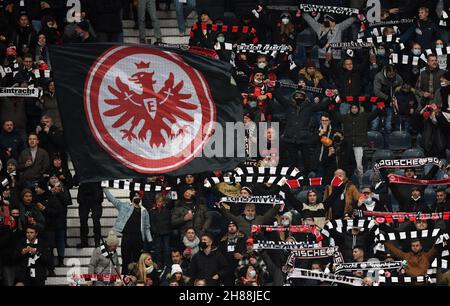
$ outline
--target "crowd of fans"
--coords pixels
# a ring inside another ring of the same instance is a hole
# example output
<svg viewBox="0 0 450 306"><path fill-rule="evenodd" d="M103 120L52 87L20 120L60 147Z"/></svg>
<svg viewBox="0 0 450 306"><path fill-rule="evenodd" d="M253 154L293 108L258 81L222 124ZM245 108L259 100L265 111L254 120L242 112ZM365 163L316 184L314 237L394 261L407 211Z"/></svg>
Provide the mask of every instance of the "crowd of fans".
<svg viewBox="0 0 450 306"><path fill-rule="evenodd" d="M72 202L69 190L78 185L77 201L79 205L81 248L89 247L88 217L93 219L95 249L89 265L90 274L122 274L124 284L149 286L232 285L244 286L281 285L289 283L283 270L289 250L254 250L254 240L317 242L312 234L299 235L288 232L252 234L251 225L307 225L321 230L329 220L352 219L352 209L386 212L450 212L450 201L445 187L403 185L398 189L387 181L387 170L373 171L372 166L377 160L414 157L438 157L445 166L398 169L396 173L409 178L440 179L449 177L450 124L448 55L446 50L449 39L447 26L439 26L442 14L450 7L448 1L381 1L381 20L389 24L372 27L359 16L348 16L330 13L305 12L297 9L299 1L203 1L108 0L80 1L80 12L72 14L64 1L0 0L0 87L38 87L44 92L40 97L0 97L1 132L0 137L1 200L0 215L0 278L3 285L43 285L56 266L64 266L64 252L67 245L67 211ZM131 192L129 201L120 201L98 183L79 183L69 170L63 130L71 128L61 123L47 46L74 43L123 42L122 19L134 19L140 42L146 45L145 28L154 28L155 44L163 41L156 10L175 7L180 36L187 34L186 18L193 11L197 11L198 23L248 26L256 30L243 33L219 32L210 27L192 26L188 45L211 50L219 59L232 63L237 86L241 90L248 144L257 147L258 122L280 122L279 135L270 127L264 134L270 142L279 137L280 149L270 148L244 164L261 167L296 166L305 177L322 177L322 186L292 188L270 184L220 183L207 189L202 182L209 176L231 176L229 172L191 174L178 178L166 176L150 177L142 182L172 188L162 192ZM363 262L375 257L382 261L394 258L407 260L406 276L422 276L437 255L432 241L414 240L408 245L386 243L384 254L374 253L375 239L355 225L335 242L347 262ZM246 197L277 194L285 192L284 207L220 202L221 197ZM330 43L355 42L358 38L395 35L399 40L376 43L369 48L331 48ZM101 230L104 197L118 209L118 216L112 232L103 240ZM444 233L449 231L449 221L406 222L392 226L389 230L420 230L438 228ZM239 44L287 45L287 51L263 54L236 51ZM364 8L366 1L300 1L329 6ZM295 263L298 267L323 271L330 268L328 260L302 260ZM393 62L393 55L422 58L417 62ZM293 285L320 285L320 281L296 280ZM438 270L439 282L449 279L446 267ZM351 276L365 278L366 274L357 270ZM115 251L121 246L122 266ZM96 281L89 284L108 285L107 281ZM337 177L343 184L331 183Z"/></svg>

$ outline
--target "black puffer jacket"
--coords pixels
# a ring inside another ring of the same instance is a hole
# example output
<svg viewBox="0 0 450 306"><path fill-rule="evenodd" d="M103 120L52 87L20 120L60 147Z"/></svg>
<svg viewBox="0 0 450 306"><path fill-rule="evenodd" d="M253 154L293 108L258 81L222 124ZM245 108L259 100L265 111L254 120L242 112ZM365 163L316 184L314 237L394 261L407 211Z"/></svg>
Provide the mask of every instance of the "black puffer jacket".
<svg viewBox="0 0 450 306"><path fill-rule="evenodd" d="M216 285L220 284L223 279L227 276L228 270L228 265L227 261L223 255L216 249L218 248L213 248L207 256L204 251L200 251L193 256L190 267L191 271L192 279L205 279L208 285ZM217 274L219 275L219 279L217 280L212 279L212 277Z"/></svg>
<svg viewBox="0 0 450 306"><path fill-rule="evenodd" d="M287 109L286 116L286 125L284 133L282 136L282 140L288 143L303 144L308 144L313 140L310 131L310 123L314 113L326 109L330 102L328 99L318 104L312 102L308 99L298 105L292 97L288 104L283 97L277 95L277 100Z"/></svg>
<svg viewBox="0 0 450 306"><path fill-rule="evenodd" d="M364 147L368 145L368 138L367 134L368 128L368 124L373 120L379 115L381 114L381 110L377 108L374 112L359 112L356 114L351 113L346 115L342 115L337 112L333 112L334 118L342 124L345 140L353 147Z"/></svg>
<svg viewBox="0 0 450 306"><path fill-rule="evenodd" d="M171 212L167 207L163 207L161 210L155 207L150 210L150 215L151 229L152 233L156 236L166 235L170 234L172 230L171 225Z"/></svg>

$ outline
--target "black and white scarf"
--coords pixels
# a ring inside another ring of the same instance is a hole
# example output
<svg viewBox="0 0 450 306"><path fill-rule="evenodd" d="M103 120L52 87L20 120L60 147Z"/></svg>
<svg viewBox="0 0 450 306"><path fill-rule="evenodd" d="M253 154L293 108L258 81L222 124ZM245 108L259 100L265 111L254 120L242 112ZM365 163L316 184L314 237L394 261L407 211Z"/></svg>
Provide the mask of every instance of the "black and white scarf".
<svg viewBox="0 0 450 306"><path fill-rule="evenodd" d="M335 273L339 273L345 271L371 270L399 270L405 267L405 261L380 262L370 261L368 262L359 262L341 263L336 265L335 269Z"/></svg>
<svg viewBox="0 0 450 306"><path fill-rule="evenodd" d="M321 259L326 258L333 257L333 260L336 264L344 262L343 257L340 251L338 246L333 246L329 247L323 247L311 248L299 249L291 252L285 264L282 269L283 273L288 273L295 265L296 259L304 260L317 259Z"/></svg>
<svg viewBox="0 0 450 306"><path fill-rule="evenodd" d="M329 43L328 47L330 47L327 49L345 49L356 50L360 50L364 48L373 48L374 44L370 42L339 42L335 43Z"/></svg>
<svg viewBox="0 0 450 306"><path fill-rule="evenodd" d="M387 233L381 232L378 228L374 231L376 236L375 241L379 241L381 242L388 241L409 240L419 238L433 238L438 237L440 233L440 229L427 230L415 231L409 231L391 232Z"/></svg>
<svg viewBox="0 0 450 306"><path fill-rule="evenodd" d="M268 205L279 205L284 203L280 196L278 195L266 195L262 196L240 197L222 197L220 200L221 202L237 204L247 204Z"/></svg>
<svg viewBox="0 0 450 306"><path fill-rule="evenodd" d="M317 244L305 242L298 242L294 241L290 242L286 241L265 241L257 240L253 245L253 250L264 250L268 249L273 250L290 250L290 251L307 248L314 248L318 245Z"/></svg>
<svg viewBox="0 0 450 306"><path fill-rule="evenodd" d="M402 50L406 47L400 41L400 37L397 37L399 36L392 34L388 34L390 35L380 36L374 36L362 38L358 38L355 42L362 43L371 43L374 45L384 44L389 43L395 43L399 45L401 50Z"/></svg>
<svg viewBox="0 0 450 306"><path fill-rule="evenodd" d="M300 10L307 13L311 12L315 12L340 15L355 16L359 15L360 13L359 9L346 7L340 7L328 6L309 4L300 4L299 7Z"/></svg>
<svg viewBox="0 0 450 306"><path fill-rule="evenodd" d="M427 63L427 59L425 55L421 53L420 57L418 56L412 56L403 54L393 53L392 53L389 60L391 65L392 64L397 64L417 66L420 64L420 60L421 60L425 63Z"/></svg>
<svg viewBox="0 0 450 306"><path fill-rule="evenodd" d="M0 97L9 97L30 98L39 98L42 96L43 92L41 89L33 87L25 87L27 88L19 87L0 87Z"/></svg>
<svg viewBox="0 0 450 306"><path fill-rule="evenodd" d="M28 254L28 258L27 267L29 270L29 275L31 278L35 278L36 276L36 262L41 256L42 255L38 252L34 253L36 254ZM37 248L38 243L38 239L34 239L36 240L32 243L27 239L26 242L27 246L29 246L33 248Z"/></svg>
<svg viewBox="0 0 450 306"><path fill-rule="evenodd" d="M239 53L245 53L247 52L252 53L267 54L272 53L270 54L285 53L291 53L289 45L283 44L250 44L242 43L236 46L236 52Z"/></svg>
<svg viewBox="0 0 450 306"><path fill-rule="evenodd" d="M430 163L441 167L444 165L439 158L435 157L426 157L424 158L417 158L395 159L389 159L381 160L374 164L373 169L374 171L384 168L413 168L425 166L425 165Z"/></svg>
<svg viewBox="0 0 450 306"><path fill-rule="evenodd" d="M334 274L317 271L310 270L304 269L296 268L288 274L287 279L295 278L308 279L318 280L323 282L327 282L338 283L354 286L362 286L364 281L360 278Z"/></svg>
<svg viewBox="0 0 450 306"><path fill-rule="evenodd" d="M118 189L132 191L152 191L159 192L163 190L171 190L171 186L165 187L153 183L141 184L143 183L132 182L128 180L106 180L101 182L101 187Z"/></svg>
<svg viewBox="0 0 450 306"><path fill-rule="evenodd" d="M322 230L322 235L327 237L331 237L333 231L340 233L351 230L354 227L358 227L360 231L369 231L375 228L376 223L372 220L358 219L360 220L352 219L347 220L341 219L337 219L335 220L331 220L327 222Z"/></svg>

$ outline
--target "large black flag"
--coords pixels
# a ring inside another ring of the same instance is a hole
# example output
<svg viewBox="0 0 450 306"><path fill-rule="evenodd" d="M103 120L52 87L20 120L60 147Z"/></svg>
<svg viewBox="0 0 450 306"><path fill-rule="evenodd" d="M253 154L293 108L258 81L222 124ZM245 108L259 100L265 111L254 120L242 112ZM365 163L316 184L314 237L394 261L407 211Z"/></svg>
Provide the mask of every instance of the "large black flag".
<svg viewBox="0 0 450 306"><path fill-rule="evenodd" d="M50 57L56 84L56 92L64 129L65 136L76 171L82 181L95 181L107 179L141 177L156 174L180 175L206 171L232 169L243 159L230 156L224 158L225 150L215 147L216 137L221 138L226 146L225 129L219 129L218 125L225 128L226 122L241 122L243 117L240 94L231 76L231 66L227 63L181 50L165 49L147 46L101 44L77 44L50 47ZM203 154L207 147L213 148L219 157Z"/></svg>

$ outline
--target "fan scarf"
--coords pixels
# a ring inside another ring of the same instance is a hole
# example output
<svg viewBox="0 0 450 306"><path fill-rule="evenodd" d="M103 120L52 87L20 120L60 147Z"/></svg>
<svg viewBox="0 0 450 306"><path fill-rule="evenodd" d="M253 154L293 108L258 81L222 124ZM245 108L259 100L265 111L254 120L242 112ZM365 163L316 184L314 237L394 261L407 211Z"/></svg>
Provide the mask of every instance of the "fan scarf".
<svg viewBox="0 0 450 306"><path fill-rule="evenodd" d="M360 278L352 277L341 275L339 275L317 271L309 270L305 269L295 268L292 272L288 274L287 279L294 278L310 279L329 282L338 283L354 286L362 286L364 281Z"/></svg>
<svg viewBox="0 0 450 306"><path fill-rule="evenodd" d="M332 14L343 15L351 16L354 15L356 16L360 14L360 13L359 9L352 8L346 7L322 6L324 5L303 4L300 4L299 7L300 10L307 13L312 12L316 12Z"/></svg>
<svg viewBox="0 0 450 306"><path fill-rule="evenodd" d="M374 164L373 170L378 170L384 168L414 168L423 166L429 163L442 167L443 164L438 157L426 157L424 158L417 158L395 159L389 159L381 160Z"/></svg>
<svg viewBox="0 0 450 306"><path fill-rule="evenodd" d="M341 263L335 266L335 274L345 271L369 270L391 270L395 269L398 270L404 267L405 263L406 262L400 261L395 261L391 262L363 262Z"/></svg>
<svg viewBox="0 0 450 306"><path fill-rule="evenodd" d="M342 49L359 50L365 48L371 48L374 46L373 43L367 42L340 42L336 43L329 43L328 46L329 48L327 49Z"/></svg>
<svg viewBox="0 0 450 306"><path fill-rule="evenodd" d="M343 257L337 246L331 246L333 247L312 248L308 248L292 251L287 260L285 265L281 268L284 273L288 273L295 265L296 259L304 260L315 259L320 259L324 258L333 257L333 263L339 264L344 262Z"/></svg>
<svg viewBox="0 0 450 306"><path fill-rule="evenodd" d="M279 205L284 203L279 195L264 195L266 196L262 196L240 197L221 197L220 202L239 204L247 204L268 205Z"/></svg>
<svg viewBox="0 0 450 306"><path fill-rule="evenodd" d="M408 232L404 231L398 232L394 232L384 233L380 231L376 231L376 240L379 241L388 241L409 240L419 238L433 238L437 237L440 233L440 229L435 229L431 230L411 231Z"/></svg>
<svg viewBox="0 0 450 306"><path fill-rule="evenodd" d="M12 87L0 87L0 97L9 97L30 98L39 98L42 96L43 92L38 88L32 88Z"/></svg>
<svg viewBox="0 0 450 306"><path fill-rule="evenodd" d="M246 52L263 54L276 53L289 53L291 52L288 45L284 44L272 44L274 45L267 44L261 45L263 44L250 44L242 43L236 46L236 52L239 53L246 53Z"/></svg>
<svg viewBox="0 0 450 306"><path fill-rule="evenodd" d="M36 261L40 258L41 254L38 252L34 253L36 254L27 254L28 257L27 268L29 268L29 275L31 278L35 278L36 276ZM36 248L38 244L38 239L35 239L34 243L31 243L27 238L26 242L27 246L29 246L33 248Z"/></svg>
<svg viewBox="0 0 450 306"><path fill-rule="evenodd" d="M271 241L263 241L257 240L257 242L253 244L253 250L264 250L268 249L273 250L295 250L307 248L315 248L316 244L312 243L302 242L289 242L277 241L279 242Z"/></svg>
<svg viewBox="0 0 450 306"><path fill-rule="evenodd" d="M206 31L204 30L209 31L227 33L234 33L251 34L255 34L256 30L252 27L246 26L232 26L217 24L210 24L195 22L192 27L190 31L194 31L200 28L201 30Z"/></svg>
<svg viewBox="0 0 450 306"><path fill-rule="evenodd" d="M409 178L402 176L394 174L389 174L388 177L389 183L393 184L397 184L418 185L449 185L450 183L450 178L438 180L424 180Z"/></svg>
<svg viewBox="0 0 450 306"><path fill-rule="evenodd" d="M446 55L450 54L450 46L445 48L444 48L426 49L425 52L427 56L431 54L434 54L438 56L442 55Z"/></svg>
<svg viewBox="0 0 450 306"><path fill-rule="evenodd" d="M352 213L354 217L375 217L375 221L378 223L385 223L404 222L420 220L425 221L430 220L434 221L438 220L442 220L446 221L450 220L450 211L433 213L399 212L392 213L390 212L363 211L360 210L356 210Z"/></svg>
<svg viewBox="0 0 450 306"><path fill-rule="evenodd" d="M301 233L307 233L315 235L317 243L323 240L323 236L322 235L315 225L294 225L286 226L264 225L252 225L251 230L252 236L254 233L265 232L278 232Z"/></svg>
<svg viewBox="0 0 450 306"><path fill-rule="evenodd" d="M75 274L71 275L71 278L75 280L95 281L103 281L108 282L112 280L119 280L121 279L121 275L113 274Z"/></svg>
<svg viewBox="0 0 450 306"><path fill-rule="evenodd" d="M425 55L423 53L420 57L418 56L414 56L404 55L406 54L401 55L396 53L392 53L390 56L390 64L399 64L417 66L420 64L419 60L421 60L425 63L427 63L427 59Z"/></svg>
<svg viewBox="0 0 450 306"><path fill-rule="evenodd" d="M163 190L171 190L171 187L165 187L160 185L152 184L145 184L132 182L128 180L108 180L106 181L102 181L101 183L101 187L118 189L130 191L152 191L159 192Z"/></svg>
<svg viewBox="0 0 450 306"><path fill-rule="evenodd" d="M373 220L362 220L364 219L356 220L351 219L347 220L341 219L337 219L335 220L331 220L327 222L322 230L322 235L327 237L331 237L331 233L334 231L341 233L351 230L354 227L358 227L360 231L369 231L373 229L376 224Z"/></svg>

